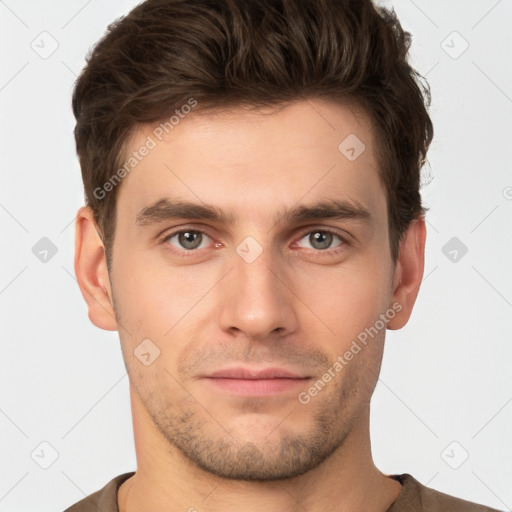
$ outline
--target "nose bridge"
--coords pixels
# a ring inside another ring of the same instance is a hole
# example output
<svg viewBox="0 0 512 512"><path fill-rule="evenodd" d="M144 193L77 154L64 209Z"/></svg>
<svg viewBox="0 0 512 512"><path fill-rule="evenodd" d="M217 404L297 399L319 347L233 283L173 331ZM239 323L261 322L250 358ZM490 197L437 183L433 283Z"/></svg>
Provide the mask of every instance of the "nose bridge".
<svg viewBox="0 0 512 512"><path fill-rule="evenodd" d="M261 244L253 237L247 237L237 246L232 258L232 270L226 283L226 300L222 301L220 316L221 327L225 330L237 330L244 331L249 337L263 337L278 329L282 331L294 330L295 326L295 317L292 304L290 300L290 291L284 283L283 263L278 252L274 252L270 244L265 245Z"/></svg>

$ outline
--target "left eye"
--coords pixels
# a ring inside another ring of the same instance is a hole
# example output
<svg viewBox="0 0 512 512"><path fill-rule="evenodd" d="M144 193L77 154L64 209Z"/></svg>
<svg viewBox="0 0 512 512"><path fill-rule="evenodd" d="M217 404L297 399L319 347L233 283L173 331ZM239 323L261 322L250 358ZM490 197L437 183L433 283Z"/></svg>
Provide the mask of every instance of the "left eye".
<svg viewBox="0 0 512 512"><path fill-rule="evenodd" d="M310 245L312 249L323 251L327 249L333 248L343 244L344 240L338 235L332 232L328 231L319 230L315 230L308 233L300 240L306 239ZM338 244L334 246L330 246L335 238L339 240Z"/></svg>
<svg viewBox="0 0 512 512"><path fill-rule="evenodd" d="M184 230L172 234L165 238L164 242L168 242L174 245L171 241L172 239L176 238L181 247L177 247L180 249L192 250L202 248L202 243L206 237L208 239L210 238L204 233L200 231L190 230Z"/></svg>

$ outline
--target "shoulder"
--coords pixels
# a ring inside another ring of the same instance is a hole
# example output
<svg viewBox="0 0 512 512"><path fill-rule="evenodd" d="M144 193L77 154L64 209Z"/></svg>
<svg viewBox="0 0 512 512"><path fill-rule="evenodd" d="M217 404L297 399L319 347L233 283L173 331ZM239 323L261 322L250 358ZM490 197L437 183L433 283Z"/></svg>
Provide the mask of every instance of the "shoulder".
<svg viewBox="0 0 512 512"><path fill-rule="evenodd" d="M501 512L496 509L455 497L425 486L409 474L391 475L391 477L399 481L403 487L401 493L392 505L387 512L411 512L415 511L422 512Z"/></svg>
<svg viewBox="0 0 512 512"><path fill-rule="evenodd" d="M66 509L64 512L119 512L117 500L117 494L120 487L124 481L134 475L134 472L129 472L116 476L101 489L88 496Z"/></svg>

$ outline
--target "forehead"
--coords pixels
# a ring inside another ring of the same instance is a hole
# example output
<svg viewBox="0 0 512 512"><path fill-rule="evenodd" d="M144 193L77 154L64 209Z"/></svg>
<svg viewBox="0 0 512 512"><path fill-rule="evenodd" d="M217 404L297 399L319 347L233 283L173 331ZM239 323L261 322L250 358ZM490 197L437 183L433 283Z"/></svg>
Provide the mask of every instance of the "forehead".
<svg viewBox="0 0 512 512"><path fill-rule="evenodd" d="M118 193L118 204L128 212L138 210L168 195L222 205L232 209L242 209L256 217L286 205L292 206L302 199L306 202L315 197L337 197L357 201L370 209L385 210L384 190L379 178L373 129L368 115L355 104L330 102L322 100L309 100L287 104L281 107L255 110L241 107L221 110L201 111L199 103L197 110L168 122L139 126L128 143L125 157L136 159L136 163L127 174ZM139 151L146 146L152 149Z"/></svg>

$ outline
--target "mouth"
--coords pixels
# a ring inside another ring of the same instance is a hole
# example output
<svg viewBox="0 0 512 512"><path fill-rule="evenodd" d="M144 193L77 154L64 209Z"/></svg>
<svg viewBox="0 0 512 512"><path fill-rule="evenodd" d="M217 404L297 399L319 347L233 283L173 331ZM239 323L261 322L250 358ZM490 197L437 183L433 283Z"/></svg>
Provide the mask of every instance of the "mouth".
<svg viewBox="0 0 512 512"><path fill-rule="evenodd" d="M216 371L203 377L206 382L218 390L241 396L270 396L292 391L304 385L312 377L302 375L284 368L272 367L262 369L242 367L235 367Z"/></svg>

